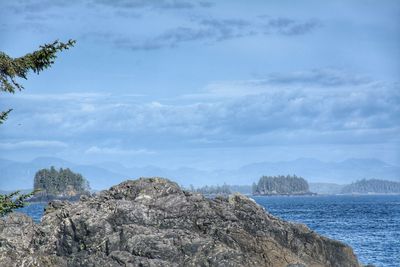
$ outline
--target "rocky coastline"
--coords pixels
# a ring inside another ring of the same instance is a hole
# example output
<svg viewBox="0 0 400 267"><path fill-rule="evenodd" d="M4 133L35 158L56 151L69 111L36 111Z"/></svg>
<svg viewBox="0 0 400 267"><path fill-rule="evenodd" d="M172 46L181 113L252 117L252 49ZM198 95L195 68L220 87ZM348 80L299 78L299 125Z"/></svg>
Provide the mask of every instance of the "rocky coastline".
<svg viewBox="0 0 400 267"><path fill-rule="evenodd" d="M340 242L319 235L304 225L286 222L271 215L249 198L239 194L235 194L228 197L219 196L211 199L200 194L182 190L177 184L163 178L143 178L136 180L129 180L93 196L82 196L79 202L51 201L40 224L35 224L30 217L19 213L13 213L0 221L0 266L198 266L275 266L279 267L322 266L353 267L361 266L353 252L352 248Z"/></svg>

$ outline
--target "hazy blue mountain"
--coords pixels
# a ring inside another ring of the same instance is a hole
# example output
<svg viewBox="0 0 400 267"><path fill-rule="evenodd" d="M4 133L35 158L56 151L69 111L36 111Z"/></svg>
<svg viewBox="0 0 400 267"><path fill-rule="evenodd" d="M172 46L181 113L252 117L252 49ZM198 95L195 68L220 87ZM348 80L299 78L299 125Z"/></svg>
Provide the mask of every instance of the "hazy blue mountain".
<svg viewBox="0 0 400 267"><path fill-rule="evenodd" d="M310 183L327 183L348 184L356 180L373 178L400 181L400 167L388 164L377 159L349 159L339 162L325 162L310 158L302 158L290 161L272 162L261 162L250 164L230 170L200 170L195 168L185 167L174 169L161 168L156 166L132 167L127 167L115 162L104 162L94 165L75 164L55 157L41 157L28 162L19 162L0 159L0 190L11 190L19 188L33 188L33 176L37 170L51 166L68 168L83 175L90 182L92 189L98 190L107 188L124 180L148 176L157 176L169 178L181 185L187 186L191 184L195 186L212 185L222 185L223 183L241 185L250 185L264 175L295 175L303 177Z"/></svg>
<svg viewBox="0 0 400 267"><path fill-rule="evenodd" d="M4 170L2 169L4 168L9 164L13 163L13 161L8 160L4 159L0 159L0 170Z"/></svg>
<svg viewBox="0 0 400 267"><path fill-rule="evenodd" d="M83 175L89 182L92 189L97 190L106 189L113 185L117 184L126 179L134 179L140 177L158 176L172 179L182 185L191 183L200 184L203 182L211 182L215 183L215 181L208 179L203 179L208 177L209 173L191 168L167 169L160 168L155 166L151 166L128 168L118 163L112 162L106 162L96 165L83 165L77 164L54 157L40 157L28 162L19 162L0 159L0 190L8 191L23 188L33 188L33 181L35 173L40 169L47 168L53 166L57 168L68 168Z"/></svg>

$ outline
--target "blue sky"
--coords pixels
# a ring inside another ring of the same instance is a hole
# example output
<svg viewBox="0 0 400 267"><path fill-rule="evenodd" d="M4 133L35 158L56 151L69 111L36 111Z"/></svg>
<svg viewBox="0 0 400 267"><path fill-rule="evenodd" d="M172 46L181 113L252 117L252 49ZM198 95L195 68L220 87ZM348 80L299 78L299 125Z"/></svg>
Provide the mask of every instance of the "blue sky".
<svg viewBox="0 0 400 267"><path fill-rule="evenodd" d="M253 162L289 160L308 157L329 161L339 161L349 158L377 158L400 166L400 93L399 86L400 60L400 1L390 1L220 1L90 0L74 1L44 0L10 1L0 0L0 50L16 58L34 50L44 43L60 40L77 39L76 47L61 54L52 68L38 75L31 74L28 81L22 81L26 89L14 95L1 94L0 105L2 109L15 108L9 119L0 129L0 157L17 160L29 160L39 156L55 156L79 163L118 161L128 166L156 165L164 167L192 166L206 169L231 168Z"/></svg>

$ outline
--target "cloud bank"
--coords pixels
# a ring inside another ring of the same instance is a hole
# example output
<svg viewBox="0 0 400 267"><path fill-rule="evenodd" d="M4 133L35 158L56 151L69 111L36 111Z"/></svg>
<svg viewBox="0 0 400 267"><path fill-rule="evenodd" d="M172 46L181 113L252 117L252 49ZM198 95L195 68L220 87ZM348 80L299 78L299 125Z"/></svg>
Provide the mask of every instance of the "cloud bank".
<svg viewBox="0 0 400 267"><path fill-rule="evenodd" d="M264 79L241 81L218 82L208 86L202 94L194 95L182 102L175 99L165 99L142 102L122 96L97 95L93 94L71 94L54 97L36 95L31 97L24 95L7 97L15 111L3 133L4 138L33 138L47 137L87 144L86 153L142 154L153 153L148 148L155 149L173 146L187 146L200 147L209 145L224 146L261 145L300 143L310 144L321 143L373 143L391 141L398 141L400 110L400 92L398 84L385 84L333 70L314 70L283 75L273 74ZM21 126L13 127L17 123L30 132L20 131ZM131 149L143 145L141 149ZM97 141L91 143L91 138ZM118 148L126 145L125 149Z"/></svg>
<svg viewBox="0 0 400 267"><path fill-rule="evenodd" d="M109 0L61 1L36 1L28 0L5 3L0 6L4 10L9 10L14 16L12 26L4 19L4 29L11 31L27 31L48 36L57 33L59 36L60 24L69 25L62 32L67 32L76 38L85 42L109 44L116 48L124 49L132 51L147 51L168 48L175 48L188 43L196 43L201 45L257 36L262 37L276 36L295 37L312 33L322 26L322 22L314 18L308 18L302 19L269 15L247 16L232 15L216 16L213 10L214 3L206 1L165 0L119 0L113 1ZM82 20L82 24L76 22Z"/></svg>
<svg viewBox="0 0 400 267"><path fill-rule="evenodd" d="M221 19L210 18L202 19L197 18L190 21L187 26L181 26L164 30L162 33L154 36L142 38L103 33L104 34L94 34L91 36L105 40L112 41L115 47L133 50L154 50L164 48L175 48L184 43L193 42L211 43L253 36L264 36L273 35L296 36L310 33L321 26L321 22L315 19L311 19L304 21L298 21L287 18L263 18L257 20L253 20L233 18Z"/></svg>

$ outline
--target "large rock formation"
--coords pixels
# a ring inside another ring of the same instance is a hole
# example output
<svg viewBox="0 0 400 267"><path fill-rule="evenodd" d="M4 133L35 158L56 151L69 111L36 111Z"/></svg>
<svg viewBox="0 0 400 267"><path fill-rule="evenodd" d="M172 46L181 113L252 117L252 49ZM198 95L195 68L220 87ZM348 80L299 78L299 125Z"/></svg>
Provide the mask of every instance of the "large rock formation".
<svg viewBox="0 0 400 267"><path fill-rule="evenodd" d="M124 182L93 197L83 197L78 203L72 203L57 201L50 203L40 224L36 226L28 216L15 213L0 221L0 266L286 266L338 266L343 267L360 266L351 248L340 242L323 237L303 225L286 222L271 215L250 199L241 195L232 195L228 198L220 197L208 199L199 194L183 191L177 184L161 178L149 178Z"/></svg>

